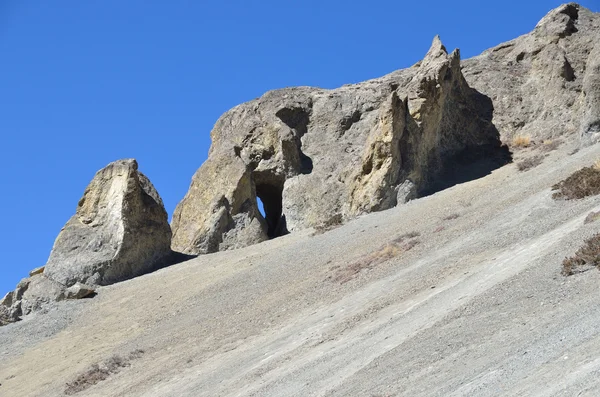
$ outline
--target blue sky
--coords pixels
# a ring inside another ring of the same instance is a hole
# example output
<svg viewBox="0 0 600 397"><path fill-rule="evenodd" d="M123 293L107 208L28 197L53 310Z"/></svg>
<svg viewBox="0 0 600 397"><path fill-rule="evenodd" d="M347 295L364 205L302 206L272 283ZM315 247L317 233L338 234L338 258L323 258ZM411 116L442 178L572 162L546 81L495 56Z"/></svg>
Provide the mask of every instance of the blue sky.
<svg viewBox="0 0 600 397"><path fill-rule="evenodd" d="M115 159L134 157L157 188L170 215L187 190L193 173L206 158L213 124L222 113L239 103L258 97L266 91L287 86L308 85L329 88L376 77L419 61L437 33L449 49L460 47L464 59L531 30L540 18L562 1L506 1L500 2L423 0L419 2L373 0L368 2L346 1L182 1L118 0L90 1L0 0L0 136L0 207L4 211L0 233L0 296L12 289L28 271L45 263L58 232L75 210L79 198L96 171ZM600 12L600 0L587 0L580 4Z"/></svg>

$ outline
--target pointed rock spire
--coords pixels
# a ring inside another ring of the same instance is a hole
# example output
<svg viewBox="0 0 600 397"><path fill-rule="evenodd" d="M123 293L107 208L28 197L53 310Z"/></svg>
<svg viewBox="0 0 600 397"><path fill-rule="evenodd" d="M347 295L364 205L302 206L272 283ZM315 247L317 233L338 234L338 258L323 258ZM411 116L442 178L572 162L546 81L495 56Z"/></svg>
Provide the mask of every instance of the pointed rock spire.
<svg viewBox="0 0 600 397"><path fill-rule="evenodd" d="M438 34L434 38L431 46L424 58L423 61L424 64L431 60L440 58L441 56L446 57L448 54L447 50L443 44Z"/></svg>

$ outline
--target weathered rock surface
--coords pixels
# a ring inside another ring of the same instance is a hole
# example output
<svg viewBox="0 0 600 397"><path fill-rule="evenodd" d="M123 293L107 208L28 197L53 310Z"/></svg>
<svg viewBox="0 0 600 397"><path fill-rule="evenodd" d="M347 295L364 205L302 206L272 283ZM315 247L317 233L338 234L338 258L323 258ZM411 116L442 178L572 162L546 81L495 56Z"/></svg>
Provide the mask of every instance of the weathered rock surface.
<svg viewBox="0 0 600 397"><path fill-rule="evenodd" d="M48 278L68 287L80 282L93 286L110 284L143 274L162 264L170 254L171 233L166 212L161 199L151 183L138 169L137 162L132 159L115 161L99 171L88 186L78 205L76 213L63 228L56 240L43 274Z"/></svg>
<svg viewBox="0 0 600 397"><path fill-rule="evenodd" d="M36 274L34 276L21 280L14 291L8 293L0 302L0 325L5 325L8 323L20 320L21 316L27 315L34 311L40 310L47 304L64 299L64 286L54 281L49 279L42 274Z"/></svg>
<svg viewBox="0 0 600 397"><path fill-rule="evenodd" d="M304 87L283 89L266 93L263 97L236 107L220 117L211 133L212 143L208 159L194 175L189 191L176 209L173 218L173 250L189 254L205 253L252 244L289 232L327 223L331 217L353 218L361 214L386 209L406 200L457 182L458 175L451 175L456 165L467 165L483 174L507 161L507 151L501 147L498 133L491 121L493 109L490 99L469 87L461 72L459 50L449 55L437 36L424 60L411 68L395 72L381 78L332 90ZM264 203L265 217L260 214L257 205L257 197ZM482 159L492 160L486 164L470 165Z"/></svg>
<svg viewBox="0 0 600 397"><path fill-rule="evenodd" d="M95 292L94 288L84 284L78 282L66 289L65 294L65 299L81 299L89 296L94 294Z"/></svg>
<svg viewBox="0 0 600 397"><path fill-rule="evenodd" d="M600 96L599 69L600 16L574 3L570 3L561 6L551 12L540 21L532 32L488 50L478 56L463 62L463 72L469 85L492 98L495 109L493 122L498 128L504 141L508 142L516 136L528 136L537 141L581 133L584 139L593 138L598 130Z"/></svg>
<svg viewBox="0 0 600 397"><path fill-rule="evenodd" d="M600 40L598 40L594 48L590 54L587 61L585 75L583 81L583 87L582 91L583 99L583 118L580 130L581 130L582 143L585 145L598 142L600 135Z"/></svg>
<svg viewBox="0 0 600 397"><path fill-rule="evenodd" d="M38 274L42 274L44 272L45 268L45 266L40 266L42 267L38 267L30 271L29 274L30 277Z"/></svg>
<svg viewBox="0 0 600 397"><path fill-rule="evenodd" d="M30 277L22 280L17 287L0 301L0 325L18 321L20 317L42 309L47 305L65 299L79 299L95 294L94 286L114 283L146 273L173 261L183 260L170 250L171 231L162 201L150 181L139 171L136 160L128 159L114 162L97 172L78 204L76 213L63 228L56 240L48 261L45 266L39 267L30 272Z"/></svg>
<svg viewBox="0 0 600 397"><path fill-rule="evenodd" d="M14 301L13 299L14 295L14 291L10 291L12 292L7 293L4 298L0 302L0 326L6 325L13 322L19 321L19 317L21 314L21 310L20 305L13 305Z"/></svg>

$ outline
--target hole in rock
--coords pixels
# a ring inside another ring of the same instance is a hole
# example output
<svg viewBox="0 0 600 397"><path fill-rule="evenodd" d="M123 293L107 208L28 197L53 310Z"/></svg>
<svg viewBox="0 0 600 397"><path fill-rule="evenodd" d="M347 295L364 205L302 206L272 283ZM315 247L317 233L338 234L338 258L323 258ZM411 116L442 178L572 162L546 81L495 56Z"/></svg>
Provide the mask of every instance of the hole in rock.
<svg viewBox="0 0 600 397"><path fill-rule="evenodd" d="M264 208L264 204L263 204L261 199L257 195L257 204L259 211L263 217L264 218L266 218L266 216Z"/></svg>
<svg viewBox="0 0 600 397"><path fill-rule="evenodd" d="M271 183L257 183L256 186L257 204L267 223L267 234L269 238L275 238L289 233L286 227L285 217L282 212L282 202L283 184Z"/></svg>

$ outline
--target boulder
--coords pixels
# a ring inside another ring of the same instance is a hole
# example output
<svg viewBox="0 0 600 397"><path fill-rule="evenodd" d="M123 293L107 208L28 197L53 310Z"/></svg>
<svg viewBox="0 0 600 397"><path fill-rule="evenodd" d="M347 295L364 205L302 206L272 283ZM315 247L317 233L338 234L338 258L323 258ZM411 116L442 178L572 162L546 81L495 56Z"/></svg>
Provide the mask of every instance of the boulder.
<svg viewBox="0 0 600 397"><path fill-rule="evenodd" d="M14 293L15 292L11 291L7 293L1 301L0 299L0 306L3 306L8 307L12 306Z"/></svg>
<svg viewBox="0 0 600 397"><path fill-rule="evenodd" d="M68 287L80 282L93 286L110 284L137 276L150 271L163 264L170 255L171 232L166 211L158 194L148 179L139 171L137 162L132 159L115 161L97 172L78 204L75 214L62 229L55 242L43 274L48 278Z"/></svg>
<svg viewBox="0 0 600 397"><path fill-rule="evenodd" d="M11 308L1 305L0 306L0 326L8 325L8 324L16 322L20 320L19 315L20 314L16 314L16 312L11 310Z"/></svg>
<svg viewBox="0 0 600 397"><path fill-rule="evenodd" d="M12 319L12 322L17 321L23 316L42 309L47 305L63 299L65 290L64 286L57 282L46 277L43 274L39 273L33 276L20 281L14 291L8 293L0 302L0 304L4 318Z"/></svg>
<svg viewBox="0 0 600 397"><path fill-rule="evenodd" d="M38 274L42 274L44 271L45 267L43 266L39 267L38 267L30 271L29 274L30 277Z"/></svg>
<svg viewBox="0 0 600 397"><path fill-rule="evenodd" d="M91 295L95 294L95 289L87 285L78 282L66 289L65 294L65 299L80 299L91 296Z"/></svg>
<svg viewBox="0 0 600 397"><path fill-rule="evenodd" d="M510 142L516 137L528 137L535 142L572 136L575 140L579 132L584 140L595 135L599 94L598 81L598 49L591 51L600 41L600 15L574 3L567 3L553 10L540 21L532 32L497 46L463 62L463 73L470 86L493 99L495 110L493 120L505 142Z"/></svg>
<svg viewBox="0 0 600 397"><path fill-rule="evenodd" d="M424 60L412 67L380 78L331 90L306 87L290 88L269 92L260 98L233 108L219 119L211 133L212 143L207 160L194 175L189 190L173 214L173 250L187 254L207 253L254 244L290 232L325 224L334 215L344 221L365 213L387 209L412 198L427 194L449 185L440 177L466 158L469 165L476 161L485 161L478 169L484 174L509 160L508 153L501 145L498 132L492 123L493 106L490 99L469 87L461 72L459 50L448 53L437 36ZM265 214L259 212L257 198L263 202Z"/></svg>
<svg viewBox="0 0 600 397"><path fill-rule="evenodd" d="M15 301L15 292L11 291L6 294L2 300L0 300L0 326L6 325L20 320L21 312L21 306L20 301Z"/></svg>
<svg viewBox="0 0 600 397"><path fill-rule="evenodd" d="M64 286L57 282L46 277L42 274L38 274L21 281L15 291L15 301L13 305L18 304L20 307L21 315L27 315L32 312L40 310L45 306L54 302L64 299Z"/></svg>

